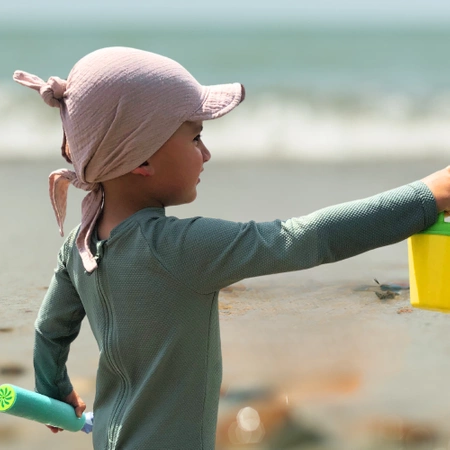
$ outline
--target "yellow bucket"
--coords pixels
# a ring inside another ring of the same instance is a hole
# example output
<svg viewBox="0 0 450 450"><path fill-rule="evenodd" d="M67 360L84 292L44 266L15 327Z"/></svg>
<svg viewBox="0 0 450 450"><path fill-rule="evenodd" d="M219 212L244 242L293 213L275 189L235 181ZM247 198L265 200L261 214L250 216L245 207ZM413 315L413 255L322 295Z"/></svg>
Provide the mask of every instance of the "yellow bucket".
<svg viewBox="0 0 450 450"><path fill-rule="evenodd" d="M450 218L444 218L444 214L440 214L437 223L420 233L411 236L408 240L409 275L410 281L410 300L413 307L437 311L450 313L450 222L447 222Z"/></svg>

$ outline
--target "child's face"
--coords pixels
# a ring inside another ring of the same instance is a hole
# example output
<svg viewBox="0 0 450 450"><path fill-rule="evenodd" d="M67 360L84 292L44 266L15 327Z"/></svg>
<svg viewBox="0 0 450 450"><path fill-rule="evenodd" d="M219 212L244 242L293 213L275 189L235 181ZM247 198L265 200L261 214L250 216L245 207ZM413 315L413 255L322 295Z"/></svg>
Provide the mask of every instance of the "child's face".
<svg viewBox="0 0 450 450"><path fill-rule="evenodd" d="M203 169L203 164L209 160L211 156L208 150L203 143L200 137L200 132L203 130L202 121L196 122L185 122L181 126L172 136L148 161L149 165L154 173L151 177L152 193L163 206L178 205L191 202L197 197L197 192L196 187L200 180L199 176Z"/></svg>

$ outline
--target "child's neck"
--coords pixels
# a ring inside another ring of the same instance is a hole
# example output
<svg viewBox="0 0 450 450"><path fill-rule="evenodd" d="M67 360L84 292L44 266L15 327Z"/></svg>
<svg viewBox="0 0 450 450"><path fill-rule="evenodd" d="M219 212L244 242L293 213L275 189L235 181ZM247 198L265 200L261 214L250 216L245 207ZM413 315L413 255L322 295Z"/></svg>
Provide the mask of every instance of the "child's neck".
<svg viewBox="0 0 450 450"><path fill-rule="evenodd" d="M97 222L97 234L99 239L103 240L109 238L111 231L130 216L143 209L149 207L160 207L164 206L157 201L147 197L138 189L134 189L132 185L119 183L103 183L104 193L104 200L102 213Z"/></svg>

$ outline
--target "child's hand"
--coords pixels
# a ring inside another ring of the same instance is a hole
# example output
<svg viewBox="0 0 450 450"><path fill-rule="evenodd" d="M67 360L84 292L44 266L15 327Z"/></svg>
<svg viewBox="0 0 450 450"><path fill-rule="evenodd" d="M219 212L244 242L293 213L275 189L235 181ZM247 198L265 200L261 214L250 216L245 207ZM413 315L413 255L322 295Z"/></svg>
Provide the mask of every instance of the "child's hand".
<svg viewBox="0 0 450 450"><path fill-rule="evenodd" d="M83 401L79 396L75 390L73 390L63 401L71 405L75 408L75 412L77 416L77 417L81 417L82 414L86 408L86 404ZM60 428L47 425L48 428L54 433L59 433L57 432L62 431L64 430Z"/></svg>
<svg viewBox="0 0 450 450"><path fill-rule="evenodd" d="M428 186L435 198L437 206L439 212L446 211L450 211L450 165L445 168L426 177L421 180Z"/></svg>

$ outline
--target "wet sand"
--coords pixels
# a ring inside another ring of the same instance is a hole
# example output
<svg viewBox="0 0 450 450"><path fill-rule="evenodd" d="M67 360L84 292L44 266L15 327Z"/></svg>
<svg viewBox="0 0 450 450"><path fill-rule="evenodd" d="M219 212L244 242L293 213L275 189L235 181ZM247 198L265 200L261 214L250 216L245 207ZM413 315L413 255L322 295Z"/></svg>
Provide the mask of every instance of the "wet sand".
<svg viewBox="0 0 450 450"><path fill-rule="evenodd" d="M447 449L449 444L450 394L447 387L450 376L450 347L446 340L450 324L448 315L409 308L409 291L403 290L391 299L381 299L374 293L379 290L374 278L382 283L408 281L406 243L400 243L341 262L300 272L246 280L223 291L220 302L224 376L218 435L218 449L246 448L271 449L294 448L311 449ZM223 163L211 162L203 172L197 201L192 204L170 209L167 213L181 217L199 215L235 220L269 220L302 215L324 206L367 196L412 181L444 166L445 162L389 163L342 165L320 165L270 161L263 164ZM11 383L33 389L32 351L33 345L33 322L52 272L61 242L47 193L47 177L50 171L64 165L59 161L0 163L2 219L0 274L0 297L2 308L0 315L0 383ZM36 448L78 450L91 448L89 435L66 432L54 436L41 425L2 414L0 418L0 449L17 450ZM94 395L97 349L86 322L71 350L69 372L76 388L91 408ZM77 223L82 194L71 188L66 232ZM245 406L257 411L259 419L244 421L238 413Z"/></svg>

